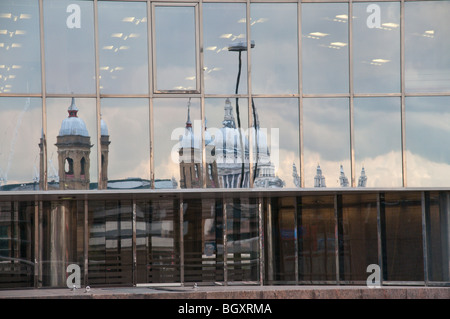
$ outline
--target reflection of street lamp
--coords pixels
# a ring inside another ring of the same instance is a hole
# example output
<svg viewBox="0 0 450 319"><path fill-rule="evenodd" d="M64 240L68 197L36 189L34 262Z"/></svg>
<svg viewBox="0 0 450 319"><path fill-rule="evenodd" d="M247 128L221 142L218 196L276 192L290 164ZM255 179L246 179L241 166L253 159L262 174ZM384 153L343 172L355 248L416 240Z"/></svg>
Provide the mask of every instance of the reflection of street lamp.
<svg viewBox="0 0 450 319"><path fill-rule="evenodd" d="M235 92L236 96L238 93L240 79L242 63L241 55L243 51L247 51L247 41L234 43L228 46L228 51L235 51L239 52L239 57L238 55L239 66L236 85ZM239 110L238 97L236 97L236 112L238 124L241 146L241 154L242 164L241 177L240 186L242 189L244 177L245 172L244 168L245 162L245 150L243 141L242 136ZM255 47L254 41L251 41L251 48Z"/></svg>

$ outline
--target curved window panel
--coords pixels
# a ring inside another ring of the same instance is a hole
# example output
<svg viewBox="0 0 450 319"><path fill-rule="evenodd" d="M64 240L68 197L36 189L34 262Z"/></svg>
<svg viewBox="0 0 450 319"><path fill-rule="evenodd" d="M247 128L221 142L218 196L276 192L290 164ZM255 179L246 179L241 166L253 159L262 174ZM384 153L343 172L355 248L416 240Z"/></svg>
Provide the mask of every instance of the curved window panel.
<svg viewBox="0 0 450 319"><path fill-rule="evenodd" d="M155 34L154 45L154 63L156 70L155 91L194 91L198 90L197 83L196 42L196 25L195 21L196 13L196 7L191 6L179 7L170 7L158 6L154 8L154 30Z"/></svg>
<svg viewBox="0 0 450 319"><path fill-rule="evenodd" d="M298 99L294 98L289 98L267 99L260 98L253 101L252 106L256 118L257 130L258 134L254 134L252 129L253 158L252 162L256 171L254 183L254 187L273 188L290 187L298 187L299 180L293 176L294 172L294 164L297 168L299 164L299 134Z"/></svg>
<svg viewBox="0 0 450 319"><path fill-rule="evenodd" d="M387 93L400 92L400 3L386 3L353 3L353 26L354 90L358 93Z"/></svg>
<svg viewBox="0 0 450 319"><path fill-rule="evenodd" d="M410 92L450 92L450 58L448 54L450 50L450 23L448 18L450 14L450 2L446 1L420 1L405 3L405 80L406 90Z"/></svg>
<svg viewBox="0 0 450 319"><path fill-rule="evenodd" d="M102 157L101 161L102 165L102 181L108 189L123 189L130 188L134 189L145 188L150 188L150 169L149 110L148 99L138 99L106 98L101 100L102 128L101 126Z"/></svg>
<svg viewBox="0 0 450 319"><path fill-rule="evenodd" d="M102 93L145 94L148 92L148 63L147 24L146 3L114 2L110 2L102 1L98 3L99 25L99 39L100 77L100 89Z"/></svg>
<svg viewBox="0 0 450 319"><path fill-rule="evenodd" d="M346 98L337 99L325 98L315 98L313 99L303 99L303 115L304 153L305 187L330 187L351 186L350 156L349 102ZM347 184L340 178L341 174L341 169L347 179Z"/></svg>
<svg viewBox="0 0 450 319"><path fill-rule="evenodd" d="M52 93L95 93L95 68L93 3L89 1L49 0L44 0L44 24L46 83L47 92Z"/></svg>
<svg viewBox="0 0 450 319"><path fill-rule="evenodd" d="M76 190L80 189L87 190L97 188L97 147L97 137L96 104L95 99L79 98L52 98L46 100L47 118L47 177L49 190Z"/></svg>
<svg viewBox="0 0 450 319"><path fill-rule="evenodd" d="M41 99L35 98L8 98L4 97L0 99L0 126L2 130L0 141L0 190L5 191L9 190L13 191L24 190L39 190L43 172L41 164L40 141L42 129L42 104Z"/></svg>
<svg viewBox="0 0 450 319"><path fill-rule="evenodd" d="M217 174L218 184L211 183L212 187L227 188L248 188L250 184L249 176L250 174L249 168L248 109L248 99L212 98L207 98L205 102L206 133L205 137L206 153L206 157L208 166L212 164L212 168L217 167ZM214 174L211 175L213 181L215 177Z"/></svg>
<svg viewBox="0 0 450 319"><path fill-rule="evenodd" d="M450 136L450 97L407 97L405 105L406 123L407 178L408 186L427 187L442 187L450 185L448 177L450 173L450 147L448 141L448 136Z"/></svg>
<svg viewBox="0 0 450 319"><path fill-rule="evenodd" d="M187 98L157 99L154 100L153 132L154 136L154 158L155 188L203 188L202 177L201 133L202 127L200 113L200 103L199 99L193 99Z"/></svg>
<svg viewBox="0 0 450 319"><path fill-rule="evenodd" d="M255 93L298 93L298 67L297 4L252 4L251 9L251 33L255 46L251 53L252 61L252 91Z"/></svg>
<svg viewBox="0 0 450 319"><path fill-rule="evenodd" d="M231 3L204 3L203 8L204 38L204 67L203 71L205 84L205 92L216 94L230 94L247 92L247 50L233 51L233 48L241 44L246 45L246 8L245 4Z"/></svg>
<svg viewBox="0 0 450 319"><path fill-rule="evenodd" d="M348 5L339 3L306 3L302 5L302 53L303 93L348 93L349 89L348 44Z"/></svg>
<svg viewBox="0 0 450 319"><path fill-rule="evenodd" d="M354 102L355 168L356 170L357 186L378 187L402 187L402 166L401 143L401 135L400 98L387 98L355 98Z"/></svg>
<svg viewBox="0 0 450 319"><path fill-rule="evenodd" d="M0 93L39 93L41 90L40 43L39 28L39 13L38 2L29 0L19 1L6 0L1 2L0 7L0 54L1 58L0 65Z"/></svg>

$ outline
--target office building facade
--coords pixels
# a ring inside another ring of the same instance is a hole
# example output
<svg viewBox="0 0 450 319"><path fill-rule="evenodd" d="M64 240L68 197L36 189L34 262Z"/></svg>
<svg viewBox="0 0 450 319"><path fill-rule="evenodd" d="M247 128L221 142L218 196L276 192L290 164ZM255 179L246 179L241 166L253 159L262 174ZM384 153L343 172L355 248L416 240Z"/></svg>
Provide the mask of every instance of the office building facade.
<svg viewBox="0 0 450 319"><path fill-rule="evenodd" d="M270 0L148 0L144 1L60 0L4 0L0 7L0 288L66 287L70 274L79 274L81 285L93 286L277 284L363 284L376 268L382 285L449 285L450 145L447 141L450 136L450 1Z"/></svg>

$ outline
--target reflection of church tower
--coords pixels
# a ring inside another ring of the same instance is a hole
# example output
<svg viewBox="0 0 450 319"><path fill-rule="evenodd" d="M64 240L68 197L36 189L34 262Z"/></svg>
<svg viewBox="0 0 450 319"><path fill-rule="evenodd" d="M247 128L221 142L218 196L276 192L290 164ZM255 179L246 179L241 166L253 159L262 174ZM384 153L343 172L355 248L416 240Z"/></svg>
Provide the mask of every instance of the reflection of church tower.
<svg viewBox="0 0 450 319"><path fill-rule="evenodd" d="M78 108L76 107L74 97L68 109L69 116L62 122L56 145L58 149L59 181L59 189L89 189L90 177L89 173L90 163L90 150L92 146L90 143L90 137L84 121L77 116Z"/></svg>
<svg viewBox="0 0 450 319"><path fill-rule="evenodd" d="M347 177L346 177L344 172L343 165L340 165L340 178L339 176L340 186L343 187L347 187L349 186L349 182Z"/></svg>
<svg viewBox="0 0 450 319"><path fill-rule="evenodd" d="M360 175L358 182L358 187L366 187L367 181L367 176L366 176L364 167L362 167L361 173L361 177Z"/></svg>
<svg viewBox="0 0 450 319"><path fill-rule="evenodd" d="M180 174L180 188L203 188L202 152L201 136L196 136L193 131L192 124L190 117L190 101L188 107L188 112L185 130L184 134L180 138L179 158ZM215 159L215 149L210 136L207 131L205 131L206 165L207 165L206 176L206 188L213 188L218 187L217 167Z"/></svg>
<svg viewBox="0 0 450 319"><path fill-rule="evenodd" d="M322 168L321 170L320 165L318 165L317 168L316 176L314 178L314 187L326 187L325 178L322 174Z"/></svg>
<svg viewBox="0 0 450 319"><path fill-rule="evenodd" d="M109 134L107 126L105 122L101 118L101 179L98 186L99 189L107 189L108 177L107 171L108 169L108 164L109 144L111 143L109 139Z"/></svg>

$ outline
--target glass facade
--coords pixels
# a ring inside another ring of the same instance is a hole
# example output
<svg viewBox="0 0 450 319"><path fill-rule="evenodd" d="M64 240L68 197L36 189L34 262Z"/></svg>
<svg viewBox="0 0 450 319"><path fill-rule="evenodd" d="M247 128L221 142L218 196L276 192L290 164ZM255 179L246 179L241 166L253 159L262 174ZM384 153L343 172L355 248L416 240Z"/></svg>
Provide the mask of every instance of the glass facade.
<svg viewBox="0 0 450 319"><path fill-rule="evenodd" d="M80 263L83 281L101 285L165 283L268 282L308 283L325 282L358 282L367 277L363 265L380 264L386 282L448 282L448 228L447 189L450 172L450 151L445 140L450 132L450 84L449 31L450 1L379 1L289 0L284 2L243 0L137 0L133 1L99 0L4 0L0 5L0 205L0 252L6 266L20 273L17 286L60 286L64 284L63 263ZM171 199L125 197L119 200L107 194L173 194ZM55 240L52 228L68 226L60 247L45 248ZM411 245L415 246L408 258L398 253ZM418 192L401 197L410 186ZM185 192L195 194L187 199L180 196ZM72 194L87 194L73 201ZM409 258L418 261L413 270ZM238 187L245 195L236 197ZM30 194L45 197L27 199ZM273 196L271 191L288 193ZM256 188L260 195L250 196ZM412 232L422 236L409 238Z"/></svg>

